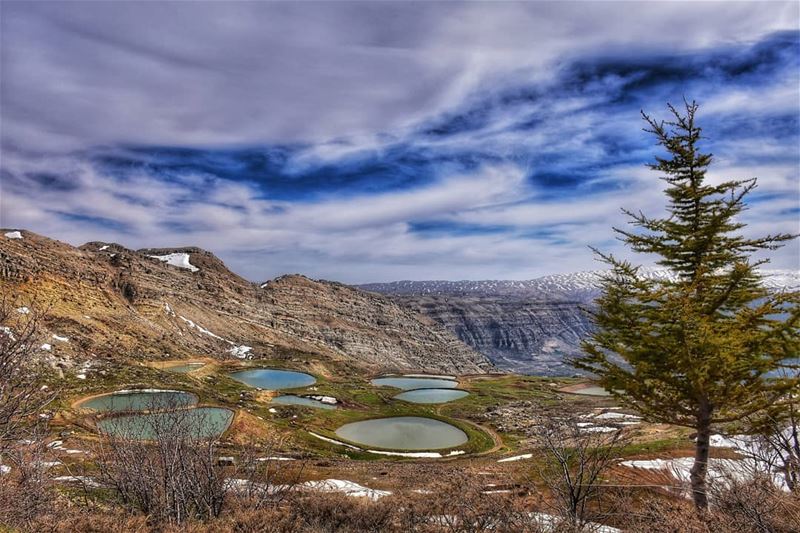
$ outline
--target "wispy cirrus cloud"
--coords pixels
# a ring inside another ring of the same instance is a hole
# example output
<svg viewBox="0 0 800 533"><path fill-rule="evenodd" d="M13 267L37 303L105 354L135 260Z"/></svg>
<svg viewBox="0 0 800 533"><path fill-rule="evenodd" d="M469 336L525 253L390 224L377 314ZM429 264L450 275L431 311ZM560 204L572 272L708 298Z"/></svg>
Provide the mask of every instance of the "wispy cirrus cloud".
<svg viewBox="0 0 800 533"><path fill-rule="evenodd" d="M219 254L237 271L255 280L293 271L352 282L413 278L526 278L548 273L595 268L588 245L622 253L609 228L624 224L620 206L658 213L663 204L658 178L644 167L658 149L641 129L640 108L663 117L664 103L687 97L700 99L706 148L716 154L711 179L760 177L760 186L745 217L751 232L800 232L800 33L797 4L728 2L690 3L396 3L185 3L44 4L4 2L3 8L1 225L23 227L73 242L112 240L134 247L198 244ZM796 242L775 254L775 267L799 268L800 250Z"/></svg>

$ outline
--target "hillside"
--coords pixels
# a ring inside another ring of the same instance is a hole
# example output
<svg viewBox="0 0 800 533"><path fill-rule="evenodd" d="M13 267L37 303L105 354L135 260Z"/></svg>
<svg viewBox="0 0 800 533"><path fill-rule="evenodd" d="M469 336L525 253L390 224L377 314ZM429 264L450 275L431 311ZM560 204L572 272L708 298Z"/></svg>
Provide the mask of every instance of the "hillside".
<svg viewBox="0 0 800 533"><path fill-rule="evenodd" d="M580 353L580 343L592 332L592 324L585 310L599 294L600 270L547 276L531 280L439 281L402 281L361 285L358 288L390 296L404 307L427 316L452 332L467 344L486 356L500 369L538 375L570 375L576 371L567 363L571 357ZM772 290L795 289L800 288L800 272L787 270L766 270L764 284ZM662 278L670 274L664 269L643 269L644 275L654 278Z"/></svg>
<svg viewBox="0 0 800 533"><path fill-rule="evenodd" d="M462 374L478 372L489 366L486 360L433 322L403 308L387 298L336 283L312 280L301 276L285 276L257 285L235 275L212 253L193 247L182 248L130 250L113 243L91 242L77 248L27 231L0 230L0 285L4 294L18 293L37 307L48 307L47 329L59 339L48 343L52 366L73 373L99 359L154 360L208 356L220 359L291 359L301 354L343 367L358 367L365 371L411 369Z"/></svg>

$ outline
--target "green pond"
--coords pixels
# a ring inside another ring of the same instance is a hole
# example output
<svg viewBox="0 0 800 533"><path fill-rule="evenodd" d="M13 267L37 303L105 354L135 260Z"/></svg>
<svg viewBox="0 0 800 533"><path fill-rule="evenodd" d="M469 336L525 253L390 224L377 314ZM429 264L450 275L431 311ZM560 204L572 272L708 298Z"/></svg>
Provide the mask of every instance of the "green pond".
<svg viewBox="0 0 800 533"><path fill-rule="evenodd" d="M189 373L193 371L197 370L205 366L205 363L199 362L192 362L194 363L189 363L166 367L162 369L169 372L178 373Z"/></svg>
<svg viewBox="0 0 800 533"><path fill-rule="evenodd" d="M79 404L80 408L89 409L102 412L140 411L181 408L197 404L197 397L193 394L181 391L153 390L130 391L120 391L91 398Z"/></svg>
<svg viewBox="0 0 800 533"><path fill-rule="evenodd" d="M337 408L336 405L326 403L310 398L292 395L282 395L272 399L270 403L286 405L297 405L332 410Z"/></svg>
<svg viewBox="0 0 800 533"><path fill-rule="evenodd" d="M455 389L414 389L398 394L393 398L413 403L424 404L437 404L444 403L460 399L470 395L466 391Z"/></svg>
<svg viewBox="0 0 800 533"><path fill-rule="evenodd" d="M468 435L460 429L444 422L429 418L408 416L373 419L345 424L335 431L336 435L345 440L366 446L387 449L416 451L441 449L455 447L468 442Z"/></svg>
<svg viewBox="0 0 800 533"><path fill-rule="evenodd" d="M101 433L115 437L139 440L156 440L159 436L179 434L187 434L194 438L200 439L217 437L223 433L229 426L233 418L234 412L228 409L212 407L200 407L169 412L133 414L109 417L98 421L97 426Z"/></svg>
<svg viewBox="0 0 800 533"><path fill-rule="evenodd" d="M610 396L610 393L602 387L598 386L589 386L587 387L571 391L572 394L586 395L591 396Z"/></svg>
<svg viewBox="0 0 800 533"><path fill-rule="evenodd" d="M374 385L379 386L385 386L397 388L405 390L422 389L450 389L458 387L458 382L453 380L436 378L429 378L402 376L387 376L374 379L370 382Z"/></svg>
<svg viewBox="0 0 800 533"><path fill-rule="evenodd" d="M245 370L229 374L234 379L253 387L269 390L275 390L305 387L312 385L316 382L316 378L308 374L300 372L266 368Z"/></svg>

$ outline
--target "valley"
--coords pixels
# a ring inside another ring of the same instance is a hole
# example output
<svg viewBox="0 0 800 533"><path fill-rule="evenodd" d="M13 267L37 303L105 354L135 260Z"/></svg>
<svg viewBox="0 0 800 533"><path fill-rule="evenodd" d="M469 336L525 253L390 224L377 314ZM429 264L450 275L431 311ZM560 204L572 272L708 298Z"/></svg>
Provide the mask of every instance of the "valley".
<svg viewBox="0 0 800 533"><path fill-rule="evenodd" d="M393 294L389 296L299 276L285 276L258 285L233 274L212 254L195 248L130 250L114 244L90 243L76 248L23 230L19 239L0 239L3 296L14 297L18 319L37 318L41 345L35 352L46 390L56 393L39 416L48 422L47 443L52 475L62 486L99 486L95 461L105 436L146 441L155 439L160 428L178 424L193 438L218 438L218 456L236 464L248 453L314 491L331 491L374 498L433 490L437 479L470 473L487 493L524 494L538 465L542 421L571 420L581 435L624 434L628 441L609 481L627 482L649 474L621 463L690 456L693 443L686 429L649 422L621 407L618 400L571 370L564 359L590 330L589 322L578 311L594 289L583 287L533 298L496 288L425 295ZM713 457L736 457L728 448L718 448Z"/></svg>

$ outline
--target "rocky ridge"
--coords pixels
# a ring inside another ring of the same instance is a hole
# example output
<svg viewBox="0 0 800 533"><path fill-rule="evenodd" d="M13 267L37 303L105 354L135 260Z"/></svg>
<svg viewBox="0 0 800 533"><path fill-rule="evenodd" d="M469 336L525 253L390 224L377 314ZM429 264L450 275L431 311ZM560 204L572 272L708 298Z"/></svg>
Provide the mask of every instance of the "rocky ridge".
<svg viewBox="0 0 800 533"><path fill-rule="evenodd" d="M599 285L603 271L590 271L547 276L531 280L439 281L404 281L359 285L362 289L390 296L401 305L429 317L455 334L464 342L489 358L499 369L537 375L572 375L576 370L568 363L571 358L581 353L580 344L592 332L592 323L586 311L599 294ZM789 270L764 270L765 285L772 290L800 290L800 272ZM669 277L669 272L663 269L642 269L643 275L652 278Z"/></svg>
<svg viewBox="0 0 800 533"><path fill-rule="evenodd" d="M328 363L370 371L411 369L462 374L478 372L490 366L489 361L432 321L402 307L386 297L336 283L313 280L297 275L284 276L260 285L248 281L229 271L215 255L195 247L131 250L114 243L92 242L76 247L23 230L19 239L2 236L10 230L0 230L0 287L5 294L14 294L48 308L47 329L68 341L52 343L53 357L76 361L90 361L97 358L154 360L205 356L223 359L289 358L298 353L309 354Z"/></svg>

